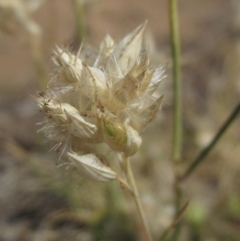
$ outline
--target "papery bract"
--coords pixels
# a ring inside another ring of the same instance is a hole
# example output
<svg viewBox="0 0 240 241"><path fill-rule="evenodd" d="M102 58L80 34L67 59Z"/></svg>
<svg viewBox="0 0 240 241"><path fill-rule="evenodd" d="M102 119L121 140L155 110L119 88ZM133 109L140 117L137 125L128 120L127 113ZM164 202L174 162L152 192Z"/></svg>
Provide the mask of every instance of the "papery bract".
<svg viewBox="0 0 240 241"><path fill-rule="evenodd" d="M67 156L69 160L77 169L82 175L91 180L102 182L105 182L116 179L117 176L115 172L109 167L105 164L104 164L102 159L96 155L94 154L79 155L73 152L69 152L68 151Z"/></svg>

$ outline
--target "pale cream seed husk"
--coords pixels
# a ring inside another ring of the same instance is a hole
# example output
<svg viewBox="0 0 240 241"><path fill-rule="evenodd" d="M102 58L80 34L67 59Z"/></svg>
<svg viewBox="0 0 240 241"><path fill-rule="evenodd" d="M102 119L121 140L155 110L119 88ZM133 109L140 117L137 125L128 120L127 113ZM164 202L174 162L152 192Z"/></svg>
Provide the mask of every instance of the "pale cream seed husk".
<svg viewBox="0 0 240 241"><path fill-rule="evenodd" d="M127 147L125 148L124 153L126 156L131 156L135 154L141 145L142 141L142 139L138 132L131 127L132 126L127 125L126 127L127 131L127 135L128 141Z"/></svg>
<svg viewBox="0 0 240 241"><path fill-rule="evenodd" d="M117 60L118 66L122 72L123 76L131 70L136 62L142 47L142 43L143 33L146 26L146 21L145 23L141 25L132 32L125 37L118 44L115 48L112 54L115 59Z"/></svg>
<svg viewBox="0 0 240 241"><path fill-rule="evenodd" d="M83 68L81 60L77 58L77 57L66 51L65 51L57 46L55 52L54 50L54 54L53 59L55 64L58 68L59 75L61 75L61 77L65 78L66 81L72 83L79 82L82 74L82 68Z"/></svg>
<svg viewBox="0 0 240 241"><path fill-rule="evenodd" d="M78 110L73 107L69 106L71 108L65 108L68 106L63 107L63 108L67 118L67 124L69 133L74 136L83 139L92 139L92 140L96 138L97 129L96 125L93 124L88 122L82 117L78 111Z"/></svg>
<svg viewBox="0 0 240 241"><path fill-rule="evenodd" d="M129 156L134 155L139 148L141 144L142 140L140 136L137 131L134 130L131 126L124 124L120 123L116 118L106 117L108 116L102 118L102 126L103 138L106 143L114 150L119 152L123 152L126 156Z"/></svg>
<svg viewBox="0 0 240 241"><path fill-rule="evenodd" d="M93 154L79 155L75 153L71 152L67 152L68 159L77 169L80 173L81 174L90 180L101 182L105 182L110 181L116 179L117 175L116 174L109 166L105 165L102 161L98 156Z"/></svg>

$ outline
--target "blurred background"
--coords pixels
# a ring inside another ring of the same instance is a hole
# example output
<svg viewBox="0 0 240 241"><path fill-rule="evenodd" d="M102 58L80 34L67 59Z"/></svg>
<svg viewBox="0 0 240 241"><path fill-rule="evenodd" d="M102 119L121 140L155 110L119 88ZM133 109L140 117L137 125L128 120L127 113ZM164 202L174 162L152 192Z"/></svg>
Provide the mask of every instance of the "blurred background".
<svg viewBox="0 0 240 241"><path fill-rule="evenodd" d="M40 91L39 74L50 79L53 68L51 61L51 53L55 45L67 47L76 53L79 47L84 33L84 41L97 48L105 35L109 33L116 41L148 19L146 37L149 47L153 66L167 65L167 78L163 81L161 91L166 96L162 109L154 122L143 134L143 143L141 149L132 159L132 163L140 191L142 200L155 241L171 223L174 215L174 192L173 188L174 174L171 162L172 120L172 93L171 60L167 0L91 0L79 1L80 5L76 5L77 1L63 0L47 0L37 7L22 10L30 24L20 23L6 11L6 3L11 1L0 0L0 98L0 241L54 241L79 240L83 241L102 240L130 241L138 240L141 235L138 218L134 218L135 207L127 195L123 196L117 183L107 184L92 183L77 176L69 175L56 167L57 156L52 152L48 152L51 148L41 133L37 133L39 126L35 124L43 120L33 97ZM240 0L180 0L179 5L179 19L181 39L181 53L184 139L182 169L185 170L203 147L208 143L238 103L240 90ZM240 123L239 117L206 159L192 175L182 183L183 203L191 201L182 220L182 231L179 240L240 241ZM26 5L32 0L23 0Z"/></svg>

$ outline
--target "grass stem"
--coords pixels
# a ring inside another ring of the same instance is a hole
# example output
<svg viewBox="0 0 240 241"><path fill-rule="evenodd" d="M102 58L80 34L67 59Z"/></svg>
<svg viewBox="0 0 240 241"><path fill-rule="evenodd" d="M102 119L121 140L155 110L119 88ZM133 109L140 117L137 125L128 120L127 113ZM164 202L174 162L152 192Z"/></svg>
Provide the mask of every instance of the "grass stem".
<svg viewBox="0 0 240 241"><path fill-rule="evenodd" d="M179 186L178 179L178 164L181 159L182 143L182 111L181 88L181 79L180 56L180 42L178 24L178 17L177 0L169 0L169 14L170 30L171 38L172 60L172 70L174 95L173 99L174 105L173 133L173 140L172 159L175 165L175 182L174 186L175 192L175 202L176 216L180 209L181 201L181 190ZM180 231L180 223L178 223L175 228L171 240L174 241L178 240L179 235Z"/></svg>
<svg viewBox="0 0 240 241"><path fill-rule="evenodd" d="M137 209L138 212L141 220L144 232L146 237L146 241L152 241L152 239L147 223L144 211L143 210L142 205L140 200L138 191L134 177L132 171L129 159L127 158L125 158L126 167L127 171L128 178L130 183L130 185L132 189L134 201L136 205Z"/></svg>
<svg viewBox="0 0 240 241"><path fill-rule="evenodd" d="M224 123L215 136L212 140L200 153L190 166L185 173L180 179L181 181L187 178L199 165L209 153L220 139L236 118L238 115L240 111L240 103L238 103L238 104L236 107L225 122Z"/></svg>
<svg viewBox="0 0 240 241"><path fill-rule="evenodd" d="M80 44L83 40L85 36L85 31L86 31L85 27L84 18L84 12L82 0L73 0L75 12L76 23L77 37Z"/></svg>
<svg viewBox="0 0 240 241"><path fill-rule="evenodd" d="M180 58L180 45L178 25L178 17L177 4L177 0L169 0L169 14L170 28L171 38L172 58L172 62L173 66L172 69L173 73L174 93L174 119L173 142L173 160L178 162L181 158L182 138L182 120L181 111L182 107L181 98L181 81Z"/></svg>

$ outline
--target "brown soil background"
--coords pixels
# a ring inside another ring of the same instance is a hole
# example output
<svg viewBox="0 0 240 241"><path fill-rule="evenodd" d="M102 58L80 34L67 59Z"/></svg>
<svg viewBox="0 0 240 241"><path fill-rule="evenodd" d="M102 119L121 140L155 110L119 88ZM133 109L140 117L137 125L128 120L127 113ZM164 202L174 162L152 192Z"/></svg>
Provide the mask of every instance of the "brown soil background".
<svg viewBox="0 0 240 241"><path fill-rule="evenodd" d="M77 177L73 178L57 169L55 165L56 155L48 151L51 147L37 131L36 123L41 121L36 103L30 95L35 95L38 90L36 74L32 60L27 34L21 28L14 34L0 33L0 196L0 241L18 241L115 240L141 240L141 232L137 219L135 224L128 222L128 215L133 216L135 207L127 197L123 201L118 185L105 187L101 184L88 182ZM179 11L181 42L184 141L183 152L183 170L187 167L198 153L210 140L239 101L240 87L240 5L237 0L179 0ZM152 58L155 64L166 64L168 77L164 80L161 91L165 97L163 108L154 122L143 135L143 144L140 151L132 160L142 199L152 231L156 239L171 222L174 213L173 202L173 174L171 160L172 116L171 51L169 41L168 6L167 0L94 0L85 5L84 17L86 32L85 40L97 48L102 38L108 33L115 39L119 39L148 18L147 37L152 50ZM193 175L182 184L183 192L183 202L190 200L190 204L183 221L183 227L180 240L239 240L240 232L240 135L238 118L214 149ZM52 71L51 52L55 45L70 46L75 52L78 46L73 3L68 0L50 0L31 16L43 30L43 52L49 77ZM114 195L112 190L118 190Z"/></svg>

